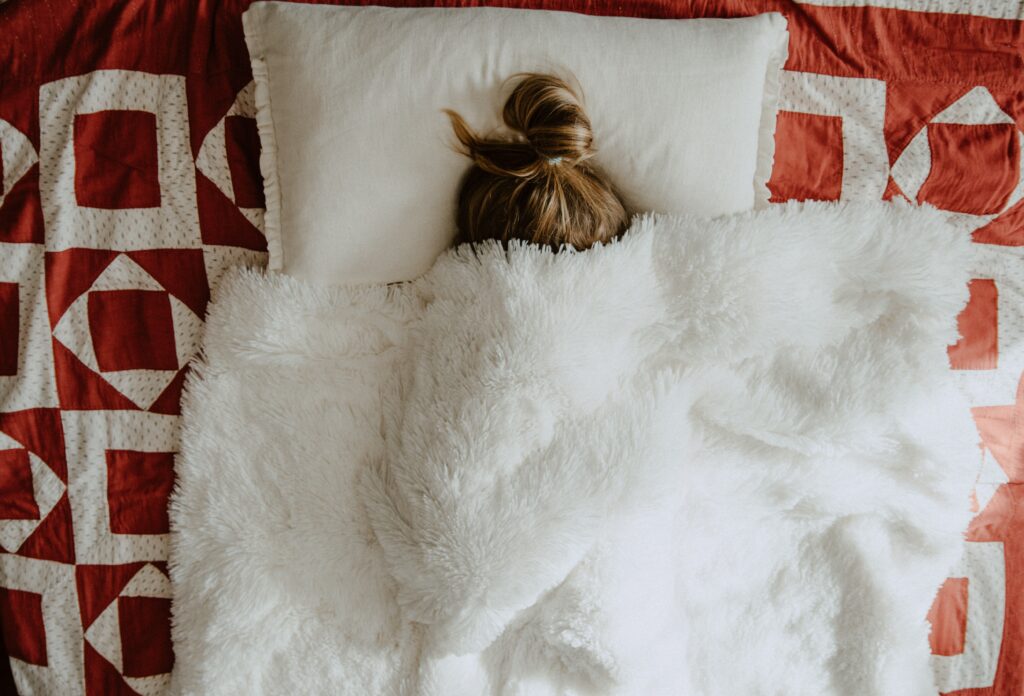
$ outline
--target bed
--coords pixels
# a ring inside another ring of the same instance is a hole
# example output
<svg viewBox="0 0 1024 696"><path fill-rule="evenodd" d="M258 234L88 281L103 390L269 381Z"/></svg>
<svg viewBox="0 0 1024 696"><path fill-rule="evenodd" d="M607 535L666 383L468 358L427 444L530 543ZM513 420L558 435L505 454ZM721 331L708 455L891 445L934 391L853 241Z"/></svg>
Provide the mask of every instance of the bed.
<svg viewBox="0 0 1024 696"><path fill-rule="evenodd" d="M0 547L0 626L19 693L158 694L166 690L172 665L166 501L173 485L180 395L189 359L196 351L210 289L232 265L264 263L263 208L251 74L239 19L248 2L48 4L38 0L7 0L0 13L0 160ZM544 2L499 4L650 17L733 16L780 10L788 17L791 42L776 132L773 200L870 200L902 196L952 211L976 242L969 303L960 318L961 340L948 349L950 365L968 396L985 449L974 495L976 512L959 567L941 588L931 611L933 667L942 694L1018 694L1024 686L1024 519L1020 516L1024 459L1024 265L1024 180L1020 164L1024 126L1024 6L998 0L826 0L816 4L767 0L675 2Z"/></svg>

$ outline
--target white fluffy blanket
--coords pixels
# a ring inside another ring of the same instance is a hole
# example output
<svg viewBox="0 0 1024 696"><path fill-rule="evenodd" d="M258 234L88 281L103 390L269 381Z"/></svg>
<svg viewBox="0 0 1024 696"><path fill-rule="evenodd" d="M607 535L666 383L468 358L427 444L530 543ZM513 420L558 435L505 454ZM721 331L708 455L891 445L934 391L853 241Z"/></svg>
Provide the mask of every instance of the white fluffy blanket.
<svg viewBox="0 0 1024 696"><path fill-rule="evenodd" d="M577 254L492 246L449 252L420 280L405 285L326 289L248 270L226 278L210 309L203 355L188 384L172 517L174 686L186 694L433 694L452 696L576 694L933 696L926 615L935 592L959 553L979 451L968 408L950 380L945 346L957 339L955 317L966 301L968 240L933 210L901 205L793 204L712 220L650 216L639 218L620 242Z"/></svg>

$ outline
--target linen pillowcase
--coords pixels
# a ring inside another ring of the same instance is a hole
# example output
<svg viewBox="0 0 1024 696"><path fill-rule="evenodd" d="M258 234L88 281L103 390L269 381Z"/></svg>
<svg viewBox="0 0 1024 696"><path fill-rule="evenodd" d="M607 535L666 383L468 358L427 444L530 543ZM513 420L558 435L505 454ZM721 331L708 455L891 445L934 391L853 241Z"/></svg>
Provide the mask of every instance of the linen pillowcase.
<svg viewBox="0 0 1024 696"><path fill-rule="evenodd" d="M284 2L257 2L242 16L256 84L257 121L263 149L261 159L267 199L266 223L271 269L323 284L402 281L421 275L454 238L456 194L469 162L452 148L455 142L444 108L456 109L480 133L501 129L500 112L517 71L548 72L576 80L593 127L598 165L607 173L630 211L685 212L708 216L743 211L767 202L780 71L787 55L788 37L784 18L776 13L736 19L660 20L591 16L565 12L487 8L452 9L315 6Z"/></svg>

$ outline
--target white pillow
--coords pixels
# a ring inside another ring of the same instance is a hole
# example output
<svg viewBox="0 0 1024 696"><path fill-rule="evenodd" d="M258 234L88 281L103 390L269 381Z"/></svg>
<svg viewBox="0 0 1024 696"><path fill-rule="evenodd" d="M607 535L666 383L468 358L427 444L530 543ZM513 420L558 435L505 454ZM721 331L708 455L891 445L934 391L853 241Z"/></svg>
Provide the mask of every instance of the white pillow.
<svg viewBox="0 0 1024 696"><path fill-rule="evenodd" d="M598 165L607 173L629 209L716 215L746 210L767 202L779 77L789 43L784 18L776 13L738 19L660 20L592 16L563 12L486 8L460 9L315 6L282 2L256 2L243 16L246 40L252 58L267 204L266 223L271 269L325 284L404 281L424 272L455 235L455 195L469 161L454 151L450 124L442 108L456 109L478 132L499 128L501 108L512 84L505 79L522 70L576 76L593 126Z"/></svg>

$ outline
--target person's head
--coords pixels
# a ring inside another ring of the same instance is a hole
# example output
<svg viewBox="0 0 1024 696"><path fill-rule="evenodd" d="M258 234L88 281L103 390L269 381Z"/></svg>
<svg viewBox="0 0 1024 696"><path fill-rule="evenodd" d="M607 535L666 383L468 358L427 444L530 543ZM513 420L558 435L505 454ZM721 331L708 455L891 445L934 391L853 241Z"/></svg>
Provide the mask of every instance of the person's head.
<svg viewBox="0 0 1024 696"><path fill-rule="evenodd" d="M458 199L458 243L519 239L556 248L566 244L581 250L618 236L628 224L628 215L607 179L590 161L595 153L591 124L577 96L563 80L547 74L524 74L510 95L503 109L503 122L514 133L514 139L491 139L478 136L457 113L446 109L456 137L473 165L462 181Z"/></svg>

